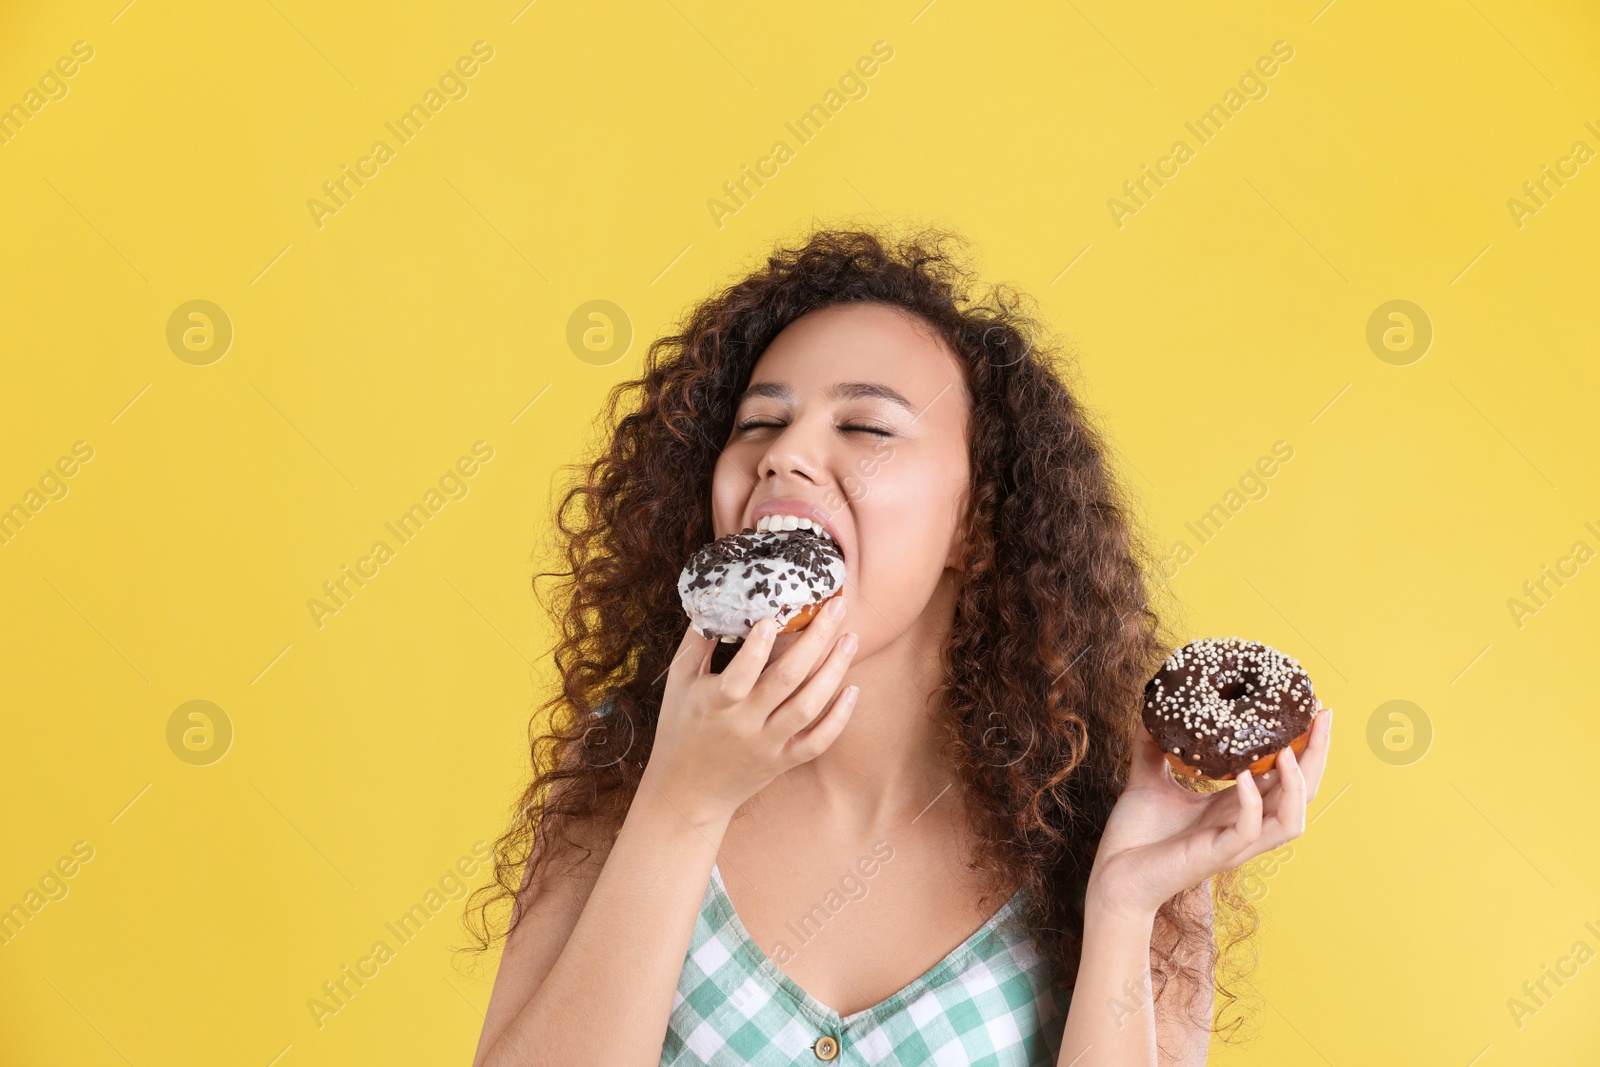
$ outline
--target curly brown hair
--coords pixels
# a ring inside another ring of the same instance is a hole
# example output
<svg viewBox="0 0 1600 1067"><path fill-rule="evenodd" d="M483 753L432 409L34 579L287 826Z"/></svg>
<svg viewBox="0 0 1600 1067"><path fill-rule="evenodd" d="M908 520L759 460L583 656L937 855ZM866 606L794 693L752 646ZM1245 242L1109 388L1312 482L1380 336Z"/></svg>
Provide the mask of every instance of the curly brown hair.
<svg viewBox="0 0 1600 1067"><path fill-rule="evenodd" d="M936 228L902 235L854 228L815 230L793 249L780 243L762 266L694 307L676 332L649 345L642 377L613 386L603 416L612 434L597 457L565 468L578 474L555 511L567 567L533 576L560 579L552 613L562 624L552 653L562 688L535 711L529 734L533 778L513 806L510 827L496 840L495 881L478 889L477 952L503 934L488 919L489 907L510 900L509 934L521 917L520 889L550 854L550 834L588 854L569 827L620 828L652 748L666 674L687 625L675 584L688 555L714 537L709 493L713 469L756 361L779 332L806 313L833 305L867 300L904 309L926 321L960 359L972 404L965 574L942 664L942 743L986 867L1001 868L1026 890L1024 921L1064 987L1077 972L1083 932L1086 883L1107 817L1125 785L1145 683L1169 649L1144 576L1156 564L1110 471L1103 439L1064 381L1064 345L1048 343L1032 299L1003 283L974 298L970 272L946 247L961 238ZM1220 1021L1238 998L1220 967L1260 926L1235 869L1192 888L1164 903L1157 916L1150 966L1157 999L1173 984L1197 991L1210 976L1224 1005L1213 1017L1213 1033L1233 1037L1243 1020Z"/></svg>

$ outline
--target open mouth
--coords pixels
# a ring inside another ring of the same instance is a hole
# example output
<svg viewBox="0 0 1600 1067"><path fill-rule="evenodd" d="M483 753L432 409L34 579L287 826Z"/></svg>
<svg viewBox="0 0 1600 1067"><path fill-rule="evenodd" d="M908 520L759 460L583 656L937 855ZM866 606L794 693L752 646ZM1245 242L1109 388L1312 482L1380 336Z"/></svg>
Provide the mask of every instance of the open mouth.
<svg viewBox="0 0 1600 1067"><path fill-rule="evenodd" d="M781 505L775 507L768 505L765 512L754 519L754 528L759 532L782 532L807 530L828 540L843 558L845 554L842 543L820 514L815 513L814 509L804 508L797 501L792 510ZM812 514L805 514L804 510L813 510Z"/></svg>
<svg viewBox="0 0 1600 1067"><path fill-rule="evenodd" d="M789 515L779 515L763 516L756 522L756 529L760 532L785 532L803 530L817 534L832 543L836 548L840 547L836 538L822 525L810 519Z"/></svg>

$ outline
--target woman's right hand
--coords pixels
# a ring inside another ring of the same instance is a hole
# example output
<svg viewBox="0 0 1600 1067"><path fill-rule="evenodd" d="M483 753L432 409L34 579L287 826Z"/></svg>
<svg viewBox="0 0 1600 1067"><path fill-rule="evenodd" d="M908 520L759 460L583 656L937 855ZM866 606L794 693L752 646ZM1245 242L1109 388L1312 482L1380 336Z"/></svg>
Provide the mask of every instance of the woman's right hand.
<svg viewBox="0 0 1600 1067"><path fill-rule="evenodd" d="M760 621L721 673L711 673L708 666L717 638L702 637L689 625L669 670L652 750L640 788L658 790L688 819L699 827L726 821L742 803L788 769L815 758L831 744L847 723L855 704L856 686L842 693L837 690L856 649L856 634L838 635L844 600L836 595L775 662L766 665L778 628L770 616Z"/></svg>

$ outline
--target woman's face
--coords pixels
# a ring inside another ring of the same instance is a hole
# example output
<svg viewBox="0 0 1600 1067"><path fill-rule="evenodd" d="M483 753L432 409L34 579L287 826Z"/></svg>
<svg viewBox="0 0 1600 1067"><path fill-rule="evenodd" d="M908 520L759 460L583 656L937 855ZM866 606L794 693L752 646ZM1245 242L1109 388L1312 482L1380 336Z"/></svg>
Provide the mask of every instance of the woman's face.
<svg viewBox="0 0 1600 1067"><path fill-rule="evenodd" d="M839 542L846 566L845 613L840 632L853 631L861 636L855 663L904 636L915 643L918 624L947 568L959 568L964 547L960 527L970 476L967 435L970 406L958 359L915 316L886 305L857 302L807 313L784 329L763 352L738 403L733 428L715 468L712 489L716 537L749 529L776 504L780 513L819 518ZM799 636L787 634L776 639L772 660Z"/></svg>

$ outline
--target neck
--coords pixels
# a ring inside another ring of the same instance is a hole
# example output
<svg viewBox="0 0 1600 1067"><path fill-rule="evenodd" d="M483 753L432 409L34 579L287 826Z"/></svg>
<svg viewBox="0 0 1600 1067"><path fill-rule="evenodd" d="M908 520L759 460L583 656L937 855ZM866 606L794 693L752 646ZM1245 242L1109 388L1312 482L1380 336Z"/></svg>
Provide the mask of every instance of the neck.
<svg viewBox="0 0 1600 1067"><path fill-rule="evenodd" d="M802 791L818 819L853 828L868 836L899 828L925 815L949 817L960 795L940 746L941 732L936 726L942 708L937 689L942 679L944 650L953 620L960 573L947 569L925 611L887 645L853 661L839 688L857 684L861 689L849 724L822 754L783 775L791 789Z"/></svg>

